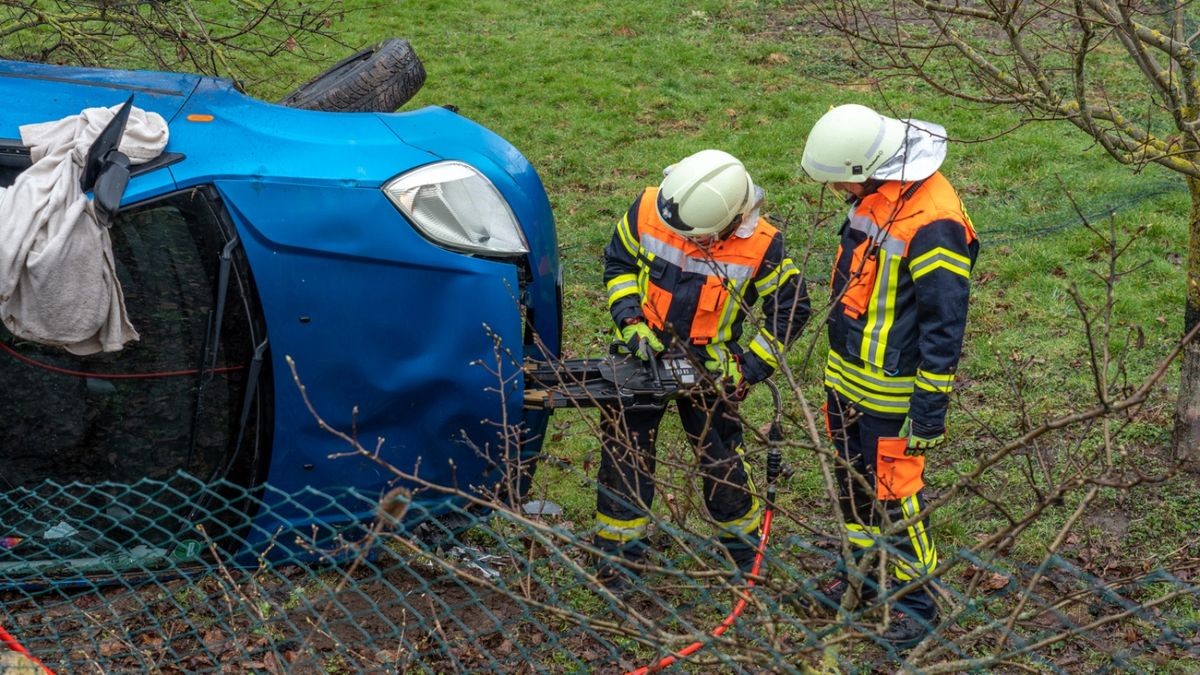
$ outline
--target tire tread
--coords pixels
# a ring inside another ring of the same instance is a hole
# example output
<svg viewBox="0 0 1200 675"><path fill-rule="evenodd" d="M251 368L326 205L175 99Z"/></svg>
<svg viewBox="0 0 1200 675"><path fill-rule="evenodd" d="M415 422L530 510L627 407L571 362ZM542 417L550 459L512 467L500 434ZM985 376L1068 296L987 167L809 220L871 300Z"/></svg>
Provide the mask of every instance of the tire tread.
<svg viewBox="0 0 1200 675"><path fill-rule="evenodd" d="M297 108L341 112L393 112L413 97L423 85L426 75L422 62L406 39L392 38L362 50L340 61L281 100L282 105Z"/></svg>

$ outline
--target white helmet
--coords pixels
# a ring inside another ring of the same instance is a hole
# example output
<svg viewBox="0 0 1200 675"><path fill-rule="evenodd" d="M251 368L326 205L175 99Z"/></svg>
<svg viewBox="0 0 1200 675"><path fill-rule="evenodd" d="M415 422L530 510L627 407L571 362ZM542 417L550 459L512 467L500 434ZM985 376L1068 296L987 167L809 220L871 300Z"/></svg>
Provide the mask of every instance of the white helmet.
<svg viewBox="0 0 1200 675"><path fill-rule="evenodd" d="M686 237L702 237L721 233L732 225L740 223L755 207L755 187L743 164L736 158L724 151L708 149L689 156L664 171L665 177L660 186L657 199L657 208L662 221L672 230Z"/></svg>
<svg viewBox="0 0 1200 675"><path fill-rule="evenodd" d="M905 122L884 116L865 106L854 104L847 104L832 108L816 122L809 134L804 149L801 164L804 171L814 180L824 183L836 182L861 183L872 177L880 166L901 152L906 138Z"/></svg>

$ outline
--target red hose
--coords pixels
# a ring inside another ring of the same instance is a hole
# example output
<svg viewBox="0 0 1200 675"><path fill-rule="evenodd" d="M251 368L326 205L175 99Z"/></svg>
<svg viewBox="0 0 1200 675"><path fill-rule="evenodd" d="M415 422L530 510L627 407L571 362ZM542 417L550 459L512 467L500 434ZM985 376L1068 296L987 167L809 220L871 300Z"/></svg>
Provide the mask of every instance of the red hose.
<svg viewBox="0 0 1200 675"><path fill-rule="evenodd" d="M64 375L92 379L108 379L112 380L129 379L151 379L180 376L190 376L201 372L197 369L140 373L95 373L79 371L63 368L35 360L22 354L3 342L0 342L0 349L23 363L49 371ZM219 368L207 369L205 372L221 373L241 370L243 366L227 366Z"/></svg>
<svg viewBox="0 0 1200 675"><path fill-rule="evenodd" d="M673 654L666 656L654 664L628 672L624 675L644 675L664 669L670 666L680 659L688 656L702 649L706 642L698 640ZM769 535L773 516L773 508L768 508L764 514L762 532L751 571L751 577L759 574ZM713 638L721 637L735 622L737 618L741 615L747 603L747 599L744 595L738 600L730 614L710 633ZM754 586L754 579L747 579L747 588Z"/></svg>
<svg viewBox="0 0 1200 675"><path fill-rule="evenodd" d="M19 653L42 669L42 671L48 675L54 675L54 671L50 669L34 656L2 626L0 626L0 642L7 646L9 650Z"/></svg>

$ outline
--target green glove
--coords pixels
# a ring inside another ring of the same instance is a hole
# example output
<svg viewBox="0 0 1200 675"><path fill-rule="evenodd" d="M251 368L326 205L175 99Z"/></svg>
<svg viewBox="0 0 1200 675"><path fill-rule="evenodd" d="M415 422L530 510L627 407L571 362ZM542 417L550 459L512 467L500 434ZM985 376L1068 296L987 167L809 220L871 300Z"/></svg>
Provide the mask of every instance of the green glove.
<svg viewBox="0 0 1200 675"><path fill-rule="evenodd" d="M718 375L726 386L726 392L735 401L742 401L748 392L749 387L745 380L740 359L733 357L722 361L714 360L706 361L704 365L707 370Z"/></svg>
<svg viewBox="0 0 1200 675"><path fill-rule="evenodd" d="M899 437L908 437L908 448L905 454L912 456L918 455L922 455L927 451L935 448L945 442L946 438L944 431L941 433L930 437L914 435L911 431L911 420L906 417L902 426L899 432Z"/></svg>
<svg viewBox="0 0 1200 675"><path fill-rule="evenodd" d="M620 336L630 353L642 360L649 360L653 354L660 352L664 349L663 343L649 326L643 322L640 321L628 324L620 328Z"/></svg>

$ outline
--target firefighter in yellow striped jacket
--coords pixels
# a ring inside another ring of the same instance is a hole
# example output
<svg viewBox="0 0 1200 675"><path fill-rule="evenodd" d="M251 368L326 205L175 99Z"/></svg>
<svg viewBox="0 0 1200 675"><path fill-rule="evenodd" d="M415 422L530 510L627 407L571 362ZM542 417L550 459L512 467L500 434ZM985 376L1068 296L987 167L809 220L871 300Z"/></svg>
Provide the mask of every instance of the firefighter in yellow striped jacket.
<svg viewBox="0 0 1200 675"><path fill-rule="evenodd" d="M621 340L643 359L662 351L688 358L711 374L709 386L677 402L682 425L699 457L706 506L726 551L740 569L750 569L763 513L743 457L743 430L735 408L748 386L768 378L779 364L787 345L798 335L810 312L803 280L784 247L783 234L758 215L763 195L739 160L720 150L703 150L669 167L659 188L647 188L631 205L605 249L604 272L610 312ZM600 577L609 586L625 586L630 569L620 561L642 558L654 492L655 436L665 411L661 408L649 410L608 410L603 415L603 451L598 477L596 544L619 562L601 567ZM740 343L748 307L761 303L756 335L745 350Z"/></svg>
<svg viewBox="0 0 1200 675"><path fill-rule="evenodd" d="M938 170L946 155L945 129L933 123L884 117L868 107L852 104L834 107L816 122L806 142L801 163L808 176L847 196L850 211L843 225L831 282L832 304L828 321L829 350L824 374L828 430L845 464L837 471L844 523L850 543L861 553L880 543L883 528L907 520L912 522L886 543L895 586L918 580L900 601L883 638L904 649L922 640L937 621L937 609L921 578L936 569L938 557L928 518L915 518L926 504L922 497L924 453L944 442L946 409L960 355L968 309L969 279L979 246L973 226L952 186ZM840 602L846 583L844 570L822 589L827 602ZM869 492L850 468L874 488Z"/></svg>

